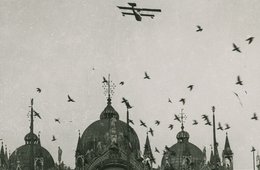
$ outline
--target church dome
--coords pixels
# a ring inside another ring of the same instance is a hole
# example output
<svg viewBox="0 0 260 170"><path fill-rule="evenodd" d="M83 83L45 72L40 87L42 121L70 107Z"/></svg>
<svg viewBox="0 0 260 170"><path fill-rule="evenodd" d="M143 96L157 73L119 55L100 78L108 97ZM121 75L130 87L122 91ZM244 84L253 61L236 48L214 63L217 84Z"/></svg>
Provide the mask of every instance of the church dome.
<svg viewBox="0 0 260 170"><path fill-rule="evenodd" d="M33 154L35 166L43 166L43 169L48 170L53 169L54 167L54 161L51 155L45 148L40 145L40 139L34 133L30 133L26 135L24 139L25 139L26 144L21 146L14 151L10 156L9 161L9 165L11 170L15 170L19 167L21 168L19 169L29 170L30 168L31 147L32 146L31 143L33 140Z"/></svg>
<svg viewBox="0 0 260 170"><path fill-rule="evenodd" d="M177 143L170 147L165 153L162 159L161 165L162 169L163 170L180 169L180 167L185 168L189 167L187 166L192 166L195 170L200 168L203 164L204 160L204 155L202 151L195 145L189 142L189 133L183 130L176 135L177 141Z"/></svg>
<svg viewBox="0 0 260 170"><path fill-rule="evenodd" d="M99 117L101 119L94 122L85 129L80 140L82 148L80 149L85 153L88 151L98 149L98 147L103 150L108 147L112 142L116 142L119 146L124 148L128 148L130 147L132 151L136 151L140 150L140 146L138 137L136 133L133 128L129 126L129 133L128 131L128 127L126 123L120 120L119 119L119 115L115 110L109 103ZM128 140L128 132L129 134L129 143Z"/></svg>

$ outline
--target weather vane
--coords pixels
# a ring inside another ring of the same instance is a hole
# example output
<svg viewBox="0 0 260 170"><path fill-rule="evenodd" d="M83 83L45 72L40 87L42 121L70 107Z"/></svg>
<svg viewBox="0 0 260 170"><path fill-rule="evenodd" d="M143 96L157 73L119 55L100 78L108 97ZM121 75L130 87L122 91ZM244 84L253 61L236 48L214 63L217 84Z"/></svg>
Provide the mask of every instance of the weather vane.
<svg viewBox="0 0 260 170"><path fill-rule="evenodd" d="M111 97L114 93L114 90L116 86L115 83L112 82L112 80L110 80L110 75L109 73L108 78L107 80L104 76L103 78L103 82L101 83L103 83L102 87L104 88L104 95L107 96L108 103L111 104Z"/></svg>

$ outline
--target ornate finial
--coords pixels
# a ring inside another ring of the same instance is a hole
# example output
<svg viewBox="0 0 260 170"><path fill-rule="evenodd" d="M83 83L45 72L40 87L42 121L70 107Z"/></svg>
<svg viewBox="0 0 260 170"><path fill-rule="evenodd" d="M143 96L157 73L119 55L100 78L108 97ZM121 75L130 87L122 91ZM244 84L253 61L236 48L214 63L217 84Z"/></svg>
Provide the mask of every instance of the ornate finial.
<svg viewBox="0 0 260 170"><path fill-rule="evenodd" d="M78 130L79 136L80 137L81 133L80 135L80 130Z"/></svg>
<svg viewBox="0 0 260 170"><path fill-rule="evenodd" d="M180 118L181 124L181 128L183 132L184 129L184 124L185 120L187 117L183 111L185 109L181 109Z"/></svg>
<svg viewBox="0 0 260 170"><path fill-rule="evenodd" d="M33 106L33 102L34 104L33 99L32 97L31 101L31 105L29 107L31 108L30 115L30 133L33 133L33 120L34 122L33 118L33 112L34 114Z"/></svg>
<svg viewBox="0 0 260 170"><path fill-rule="evenodd" d="M214 115L215 112L215 106L212 106L212 111Z"/></svg>
<svg viewBox="0 0 260 170"><path fill-rule="evenodd" d="M107 80L104 76L103 79L103 87L105 91L104 92L104 93L107 97L107 104L110 105L111 105L111 97L114 93L114 90L116 86L110 79L110 75L109 73L108 78Z"/></svg>

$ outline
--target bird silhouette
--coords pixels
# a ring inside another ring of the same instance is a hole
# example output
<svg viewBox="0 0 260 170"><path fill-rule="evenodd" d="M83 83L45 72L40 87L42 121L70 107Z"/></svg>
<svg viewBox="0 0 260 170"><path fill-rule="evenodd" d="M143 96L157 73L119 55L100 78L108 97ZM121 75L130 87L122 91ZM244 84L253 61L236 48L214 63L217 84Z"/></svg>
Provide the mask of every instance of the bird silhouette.
<svg viewBox="0 0 260 170"><path fill-rule="evenodd" d="M144 79L150 79L150 76L146 73L148 72L145 72L145 76Z"/></svg>
<svg viewBox="0 0 260 170"><path fill-rule="evenodd" d="M39 117L37 118L41 119L41 117L39 113L34 110L33 109L34 115L34 116Z"/></svg>
<svg viewBox="0 0 260 170"><path fill-rule="evenodd" d="M124 81L122 81L118 84L123 85L124 85Z"/></svg>
<svg viewBox="0 0 260 170"><path fill-rule="evenodd" d="M233 92L235 96L236 96L239 101L240 104L243 108L243 104L238 94L234 92Z"/></svg>
<svg viewBox="0 0 260 170"><path fill-rule="evenodd" d="M175 116L174 120L176 120L180 122L181 122L179 117L175 114L174 116Z"/></svg>
<svg viewBox="0 0 260 170"><path fill-rule="evenodd" d="M147 126L141 119L140 121L140 126L142 126L147 127Z"/></svg>
<svg viewBox="0 0 260 170"><path fill-rule="evenodd" d="M252 146L251 152L252 152L256 151L255 147Z"/></svg>
<svg viewBox="0 0 260 170"><path fill-rule="evenodd" d="M241 53L240 49L237 45L233 43L233 50L231 51L236 51Z"/></svg>
<svg viewBox="0 0 260 170"><path fill-rule="evenodd" d="M154 130L151 128L150 127L148 132L150 132L153 137L154 135Z"/></svg>
<svg viewBox="0 0 260 170"><path fill-rule="evenodd" d="M197 25L197 29L196 32L201 32L203 30L201 26Z"/></svg>
<svg viewBox="0 0 260 170"><path fill-rule="evenodd" d="M123 97L122 100L121 104L122 103L125 103L129 101L127 99Z"/></svg>
<svg viewBox="0 0 260 170"><path fill-rule="evenodd" d="M250 118L253 120L258 120L258 118L256 114L257 113L253 113L253 117Z"/></svg>
<svg viewBox="0 0 260 170"><path fill-rule="evenodd" d="M172 130L174 125L172 124L170 124L168 128L170 128L170 130Z"/></svg>
<svg viewBox="0 0 260 170"><path fill-rule="evenodd" d="M160 153L160 152L157 148L156 146L155 148L155 152Z"/></svg>
<svg viewBox="0 0 260 170"><path fill-rule="evenodd" d="M181 98L179 101L180 103L181 101L184 106L185 102L185 98Z"/></svg>
<svg viewBox="0 0 260 170"><path fill-rule="evenodd" d="M237 76L237 80L236 84L239 85L243 85L243 81L241 79L239 75Z"/></svg>
<svg viewBox="0 0 260 170"><path fill-rule="evenodd" d="M219 121L217 130L222 130L223 131L224 130L220 122Z"/></svg>
<svg viewBox="0 0 260 170"><path fill-rule="evenodd" d="M160 121L159 120L155 120L155 124L158 126L160 123Z"/></svg>
<svg viewBox="0 0 260 170"><path fill-rule="evenodd" d="M68 102L76 102L68 95L67 94L68 100Z"/></svg>
<svg viewBox="0 0 260 170"><path fill-rule="evenodd" d="M134 124L133 120L129 119L129 123L133 124L134 126Z"/></svg>
<svg viewBox="0 0 260 170"><path fill-rule="evenodd" d="M172 103L171 99L169 98L168 97L168 102L171 103Z"/></svg>
<svg viewBox="0 0 260 170"><path fill-rule="evenodd" d="M203 114L202 117L202 119L207 120L208 119L208 115Z"/></svg>
<svg viewBox="0 0 260 170"><path fill-rule="evenodd" d="M207 125L211 126L212 125L210 121L208 120L207 119L205 125Z"/></svg>
<svg viewBox="0 0 260 170"><path fill-rule="evenodd" d="M245 40L248 41L248 44L251 44L254 38L255 37L250 37L247 39Z"/></svg>
<svg viewBox="0 0 260 170"><path fill-rule="evenodd" d="M52 141L56 141L57 140L55 136L53 134L52 139Z"/></svg>
<svg viewBox="0 0 260 170"><path fill-rule="evenodd" d="M205 125L207 125L211 126L211 123L207 115L203 114L202 116L202 120L203 118L206 122Z"/></svg>
<svg viewBox="0 0 260 170"><path fill-rule="evenodd" d="M197 125L198 124L197 120L193 120L193 125Z"/></svg>
<svg viewBox="0 0 260 170"><path fill-rule="evenodd" d="M103 83L108 83L107 79L104 77L103 78L102 84Z"/></svg>
<svg viewBox="0 0 260 170"><path fill-rule="evenodd" d="M53 119L56 120L54 121L60 123L60 119L58 118Z"/></svg>
<svg viewBox="0 0 260 170"><path fill-rule="evenodd" d="M186 87L190 89L191 92L193 89L194 85L188 85L190 86Z"/></svg>
<svg viewBox="0 0 260 170"><path fill-rule="evenodd" d="M230 129L232 127L228 126L230 125L226 123L225 126L226 126L225 129L226 130Z"/></svg>
<svg viewBox="0 0 260 170"><path fill-rule="evenodd" d="M36 88L37 92L40 93L41 93L41 89L40 88Z"/></svg>

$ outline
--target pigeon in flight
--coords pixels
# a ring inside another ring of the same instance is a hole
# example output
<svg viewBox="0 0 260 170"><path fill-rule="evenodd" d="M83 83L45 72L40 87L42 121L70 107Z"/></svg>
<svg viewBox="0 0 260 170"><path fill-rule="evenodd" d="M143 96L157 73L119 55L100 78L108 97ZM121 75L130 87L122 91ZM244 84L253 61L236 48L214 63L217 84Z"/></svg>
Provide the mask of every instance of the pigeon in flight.
<svg viewBox="0 0 260 170"><path fill-rule="evenodd" d="M103 83L108 83L107 79L104 77L103 78L102 84Z"/></svg>
<svg viewBox="0 0 260 170"><path fill-rule="evenodd" d="M181 98L179 101L180 103L181 101L184 106L185 102L185 98Z"/></svg>
<svg viewBox="0 0 260 170"><path fill-rule="evenodd" d="M39 117L37 118L41 119L41 117L39 113L33 110L34 114L34 116Z"/></svg>
<svg viewBox="0 0 260 170"><path fill-rule="evenodd" d="M118 84L123 85L124 85L124 81L122 81Z"/></svg>
<svg viewBox="0 0 260 170"><path fill-rule="evenodd" d="M237 80L236 84L239 85L243 85L243 81L241 81L241 79L239 75L237 76Z"/></svg>
<svg viewBox="0 0 260 170"><path fill-rule="evenodd" d="M160 152L156 146L155 148L155 152L160 153Z"/></svg>
<svg viewBox="0 0 260 170"><path fill-rule="evenodd" d="M233 43L233 50L231 51L236 51L241 53L240 49L237 45Z"/></svg>
<svg viewBox="0 0 260 170"><path fill-rule="evenodd" d="M238 99L241 106L243 107L243 104L238 94L234 92L233 91L234 94Z"/></svg>
<svg viewBox="0 0 260 170"><path fill-rule="evenodd" d="M53 134L52 139L52 141L56 141L57 140L55 136Z"/></svg>
<svg viewBox="0 0 260 170"><path fill-rule="evenodd" d="M223 131L224 130L220 122L219 121L217 130L222 130Z"/></svg>
<svg viewBox="0 0 260 170"><path fill-rule="evenodd" d="M207 119L205 125L207 125L211 126L212 125L210 121Z"/></svg>
<svg viewBox="0 0 260 170"><path fill-rule="evenodd" d="M41 93L41 89L40 88L36 88L37 92L40 93Z"/></svg>
<svg viewBox="0 0 260 170"><path fill-rule="evenodd" d="M68 102L76 102L68 95L67 94L68 100Z"/></svg>
<svg viewBox="0 0 260 170"><path fill-rule="evenodd" d="M201 32L203 30L201 26L197 25L197 29L196 32Z"/></svg>
<svg viewBox="0 0 260 170"><path fill-rule="evenodd" d="M174 125L172 124L170 124L168 128L170 128L170 130L172 130Z"/></svg>
<svg viewBox="0 0 260 170"><path fill-rule="evenodd" d="M129 123L133 124L134 126L134 124L133 120L129 119Z"/></svg>
<svg viewBox="0 0 260 170"><path fill-rule="evenodd" d="M172 103L171 99L169 98L168 97L168 102L171 103Z"/></svg>
<svg viewBox="0 0 260 170"><path fill-rule="evenodd" d="M191 92L193 89L194 85L188 85L190 86L186 87L190 89Z"/></svg>
<svg viewBox="0 0 260 170"><path fill-rule="evenodd" d="M155 120L155 124L158 126L160 123L160 121L159 120Z"/></svg>
<svg viewBox="0 0 260 170"><path fill-rule="evenodd" d="M179 117L175 114L174 116L175 116L174 120L176 120L180 122L181 122Z"/></svg>
<svg viewBox="0 0 260 170"><path fill-rule="evenodd" d="M197 125L198 124L197 120L193 120L193 125Z"/></svg>
<svg viewBox="0 0 260 170"><path fill-rule="evenodd" d="M147 127L147 126L141 119L140 121L140 126L142 126Z"/></svg>
<svg viewBox="0 0 260 170"><path fill-rule="evenodd" d="M148 132L150 132L153 137L154 135L154 131L151 127Z"/></svg>
<svg viewBox="0 0 260 170"><path fill-rule="evenodd" d="M245 40L248 41L248 44L251 44L254 38L255 37L250 37L247 39Z"/></svg>
<svg viewBox="0 0 260 170"><path fill-rule="evenodd" d="M258 118L256 114L257 113L254 113L252 118L250 119L254 120L258 120Z"/></svg>
<svg viewBox="0 0 260 170"><path fill-rule="evenodd" d="M229 125L230 124L225 124L226 128L225 126L225 130L227 130L231 128Z"/></svg>
<svg viewBox="0 0 260 170"><path fill-rule="evenodd" d="M148 72L145 72L145 76L144 79L150 79L150 76L146 73Z"/></svg>
<svg viewBox="0 0 260 170"><path fill-rule="evenodd" d="M56 120L54 121L60 123L60 119L58 118L53 119Z"/></svg>

